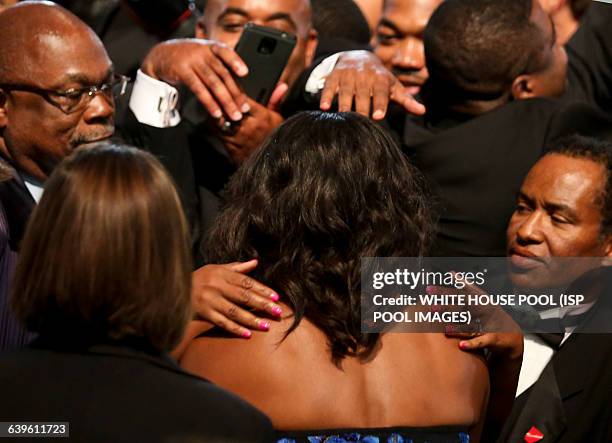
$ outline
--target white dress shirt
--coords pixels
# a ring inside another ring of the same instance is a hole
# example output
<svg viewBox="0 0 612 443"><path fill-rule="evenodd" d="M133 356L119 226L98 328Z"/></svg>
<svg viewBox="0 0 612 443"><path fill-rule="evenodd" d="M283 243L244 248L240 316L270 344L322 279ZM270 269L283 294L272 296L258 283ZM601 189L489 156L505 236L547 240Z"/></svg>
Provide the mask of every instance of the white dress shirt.
<svg viewBox="0 0 612 443"><path fill-rule="evenodd" d="M516 395L517 397L524 392L536 382L554 355L554 350L539 337L533 334L525 334L523 360L520 372ZM541 319L562 318L566 316L579 315L588 311L595 302L584 303L579 306L569 306L553 308L540 312ZM564 344L574 331L577 326L569 326L565 328L565 334L560 346Z"/></svg>
<svg viewBox="0 0 612 443"><path fill-rule="evenodd" d="M178 102L179 94L176 88L162 81L153 78L138 70L130 99L129 106L136 118L140 123L159 128L173 127L179 124L181 120L180 112L176 109ZM333 70L341 53L337 53L324 59L311 73L305 87L306 92L310 94L318 94L324 87L326 78Z"/></svg>

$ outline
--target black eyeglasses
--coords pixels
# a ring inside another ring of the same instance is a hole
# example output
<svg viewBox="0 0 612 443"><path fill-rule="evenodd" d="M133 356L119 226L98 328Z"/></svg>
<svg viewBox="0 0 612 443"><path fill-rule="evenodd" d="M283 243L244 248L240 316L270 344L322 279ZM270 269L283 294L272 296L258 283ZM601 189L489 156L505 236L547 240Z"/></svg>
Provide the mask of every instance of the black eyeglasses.
<svg viewBox="0 0 612 443"><path fill-rule="evenodd" d="M40 95L45 98L48 102L57 107L65 113L70 114L84 110L97 93L101 93L110 100L117 98L125 94L129 78L122 75L113 75L110 81L97 86L91 86L79 88L72 88L65 90L55 90L45 89L27 85L7 84L0 84L0 88L8 90L30 92Z"/></svg>

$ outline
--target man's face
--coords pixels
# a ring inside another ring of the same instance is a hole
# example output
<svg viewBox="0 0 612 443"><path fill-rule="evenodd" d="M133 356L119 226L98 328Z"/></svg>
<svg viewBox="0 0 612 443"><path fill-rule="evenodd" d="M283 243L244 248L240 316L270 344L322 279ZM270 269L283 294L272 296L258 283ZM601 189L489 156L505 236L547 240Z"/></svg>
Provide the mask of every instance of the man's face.
<svg viewBox="0 0 612 443"><path fill-rule="evenodd" d="M316 33L312 27L310 18L311 13L309 0L208 0L204 17L196 30L196 36L222 42L231 47L235 47L242 33L244 25L250 22L261 26L265 26L296 35L297 43L280 80L292 86L303 71L311 64L317 44Z"/></svg>
<svg viewBox="0 0 612 443"><path fill-rule="evenodd" d="M386 0L382 18L377 27L375 39L375 52L389 70L391 70L408 89L410 93L415 94L419 92L420 88L428 77L426 66L422 36L430 17L443 0Z"/></svg>
<svg viewBox="0 0 612 443"><path fill-rule="evenodd" d="M545 48L541 56L545 62L545 68L536 73L532 74L532 78L531 89L534 96L551 96L549 97L561 96L565 91L567 84L567 55L563 46L558 43L555 28L550 16L545 13L538 2L534 0L533 4L531 20L540 30L545 40Z"/></svg>
<svg viewBox="0 0 612 443"><path fill-rule="evenodd" d="M523 183L507 231L508 252L512 280L517 287L526 288L558 287L573 281L597 263L584 260L569 262L552 261L550 257L604 257L610 253L610 241L602 235L602 213L599 199L604 191L606 179L604 166L588 159L574 158L558 154L549 154L540 159L530 171Z"/></svg>
<svg viewBox="0 0 612 443"><path fill-rule="evenodd" d="M102 94L97 94L90 100L86 96L87 104L81 111L67 114L38 93L18 90L17 86L26 86L44 89L64 90L102 84L112 76L112 66L103 46L94 36L84 33L73 33L65 36L59 32L42 34L25 47L15 62L20 67L15 69L12 78L7 78L2 82L15 85L15 89L6 88L0 99L0 130L10 156L19 170L43 182L58 163L75 148L81 145L110 137L114 131L114 102Z"/></svg>

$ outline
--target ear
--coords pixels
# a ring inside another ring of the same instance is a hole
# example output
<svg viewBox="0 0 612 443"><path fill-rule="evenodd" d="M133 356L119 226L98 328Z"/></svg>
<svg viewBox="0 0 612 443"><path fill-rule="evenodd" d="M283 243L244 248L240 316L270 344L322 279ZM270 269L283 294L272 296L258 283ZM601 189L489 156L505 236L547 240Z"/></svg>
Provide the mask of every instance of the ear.
<svg viewBox="0 0 612 443"><path fill-rule="evenodd" d="M525 99L532 98L536 96L534 90L534 76L527 74L523 74L514 79L511 88L512 95L515 100L520 100Z"/></svg>
<svg viewBox="0 0 612 443"><path fill-rule="evenodd" d="M195 37L198 39L207 39L207 34L205 26L202 19L198 20L198 21L196 25L195 32Z"/></svg>
<svg viewBox="0 0 612 443"><path fill-rule="evenodd" d="M313 62L316 51L318 44L318 33L314 28L309 31L309 34L307 38L305 54L305 66L311 66L312 62Z"/></svg>

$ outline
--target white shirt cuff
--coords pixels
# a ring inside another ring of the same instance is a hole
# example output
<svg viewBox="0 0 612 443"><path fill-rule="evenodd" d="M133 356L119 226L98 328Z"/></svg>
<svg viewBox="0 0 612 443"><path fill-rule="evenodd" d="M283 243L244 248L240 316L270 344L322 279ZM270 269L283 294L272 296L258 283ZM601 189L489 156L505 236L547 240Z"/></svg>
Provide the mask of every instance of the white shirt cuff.
<svg viewBox="0 0 612 443"><path fill-rule="evenodd" d="M341 53L336 53L324 59L321 63L317 65L311 73L307 81L305 88L306 93L317 94L324 89L326 79L334 69Z"/></svg>
<svg viewBox="0 0 612 443"><path fill-rule="evenodd" d="M129 107L132 111L140 123L159 128L173 127L179 124L181 120L180 114L176 108L178 101L178 93L177 89L166 83L153 78L138 70L136 78L130 99Z"/></svg>

